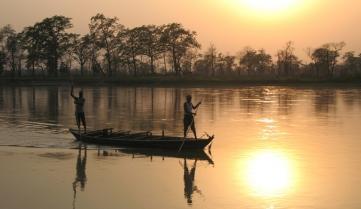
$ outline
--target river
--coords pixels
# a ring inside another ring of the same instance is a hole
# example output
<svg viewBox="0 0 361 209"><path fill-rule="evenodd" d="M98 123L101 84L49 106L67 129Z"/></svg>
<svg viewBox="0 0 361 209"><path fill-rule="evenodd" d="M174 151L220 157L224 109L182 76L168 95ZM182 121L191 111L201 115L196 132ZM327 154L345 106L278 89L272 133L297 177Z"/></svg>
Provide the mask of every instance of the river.
<svg viewBox="0 0 361 209"><path fill-rule="evenodd" d="M125 87L116 86L94 87L82 87L86 101L85 106L88 129L111 128L121 130L150 131L172 135L182 135L183 103L187 94L193 95L193 103L203 101L195 119L198 135L215 134L215 141L210 149L198 154L158 153L146 151L118 149L113 147L80 146L68 132L69 128L75 127L74 106L69 87L0 87L0 168L0 207L9 209L76 208L82 209L117 208L137 209L186 208L218 209L255 208L262 209L301 208L332 209L347 208L356 209L361 206L359 195L361 191L361 87L299 86L250 86L201 88Z"/></svg>

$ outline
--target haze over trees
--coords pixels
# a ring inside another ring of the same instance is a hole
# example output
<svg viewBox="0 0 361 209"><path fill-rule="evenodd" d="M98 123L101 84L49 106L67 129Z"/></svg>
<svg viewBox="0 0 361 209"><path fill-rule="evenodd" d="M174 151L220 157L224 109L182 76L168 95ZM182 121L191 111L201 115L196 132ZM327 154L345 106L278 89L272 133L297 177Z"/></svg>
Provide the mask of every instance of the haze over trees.
<svg viewBox="0 0 361 209"><path fill-rule="evenodd" d="M336 78L361 78L361 54L352 51L343 52L346 43L326 43L314 49L308 49L306 53L311 61L305 62L296 56L293 42L288 42L274 55L268 53L264 50L245 47L238 55L222 54L212 43L202 54L200 45L197 39L197 33L177 23L173 23L162 25L146 25L130 28L122 25L117 17L107 17L102 14L97 14L90 19L88 34L81 35L70 32L73 26L70 18L62 16L55 16L47 18L18 32L13 29L9 24L0 28L0 77L7 77L66 77L73 76L115 78L113 77L166 75L226 78L268 78L272 79L295 78L329 79Z"/></svg>

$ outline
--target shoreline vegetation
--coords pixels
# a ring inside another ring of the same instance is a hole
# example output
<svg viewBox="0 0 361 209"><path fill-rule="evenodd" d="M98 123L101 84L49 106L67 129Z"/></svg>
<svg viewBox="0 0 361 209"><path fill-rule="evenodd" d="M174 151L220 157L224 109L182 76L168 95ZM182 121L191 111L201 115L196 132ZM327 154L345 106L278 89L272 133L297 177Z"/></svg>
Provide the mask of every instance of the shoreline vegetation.
<svg viewBox="0 0 361 209"><path fill-rule="evenodd" d="M155 75L153 76L146 76L134 77L130 76L118 77L95 77L91 76L87 77L82 76L72 77L66 77L62 76L56 77L34 77L28 76L12 78L14 77L4 77L0 78L0 86L64 86L73 84L88 86L107 86L111 85L120 86L171 86L192 87L235 86L252 85L289 86L295 85L296 86L306 86L310 85L315 86L330 86L328 85L337 86L361 86L361 80L352 77L348 77L328 79L296 78L288 78L284 77L280 78L260 77L221 77L214 78L195 76L185 76L181 77L177 76L161 75Z"/></svg>
<svg viewBox="0 0 361 209"><path fill-rule="evenodd" d="M212 43L203 51L197 39L197 33L178 23L172 23L161 25L144 25L132 28L122 25L117 17L107 17L102 14L97 14L90 19L89 30L86 34L77 34L69 32L73 29L72 19L68 17L55 15L44 19L18 32L10 25L0 27L0 85L12 85L16 84L29 85L51 85L64 84L71 82L86 84L149 85L228 85L251 84L270 84L274 85L287 84L322 84L349 83L356 84L361 81L361 54L353 51L344 51L345 42L333 42L305 50L306 60L302 60L296 55L293 41L288 41L275 55L269 54L266 50L246 47L235 54L221 53Z"/></svg>

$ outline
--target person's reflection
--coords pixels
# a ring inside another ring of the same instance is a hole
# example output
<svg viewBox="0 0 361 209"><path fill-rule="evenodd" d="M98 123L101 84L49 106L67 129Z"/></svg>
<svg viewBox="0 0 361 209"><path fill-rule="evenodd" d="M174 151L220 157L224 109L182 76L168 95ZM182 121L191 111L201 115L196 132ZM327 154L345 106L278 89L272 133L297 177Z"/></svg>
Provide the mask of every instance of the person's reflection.
<svg viewBox="0 0 361 209"><path fill-rule="evenodd" d="M81 191L84 191L85 186L87 179L86 174L86 170L87 152L87 148L85 144L84 149L84 154L82 158L82 145L79 145L78 152L78 154L76 166L76 176L74 181L72 185L73 185L74 196L73 203L73 208L75 208L75 204L77 188L80 184Z"/></svg>
<svg viewBox="0 0 361 209"><path fill-rule="evenodd" d="M191 169L189 171L186 158L184 158L183 169L184 167L184 195L187 200L187 202L190 206L192 203L192 197L194 192L201 194L201 191L194 185L195 175L196 169L197 159L195 160Z"/></svg>

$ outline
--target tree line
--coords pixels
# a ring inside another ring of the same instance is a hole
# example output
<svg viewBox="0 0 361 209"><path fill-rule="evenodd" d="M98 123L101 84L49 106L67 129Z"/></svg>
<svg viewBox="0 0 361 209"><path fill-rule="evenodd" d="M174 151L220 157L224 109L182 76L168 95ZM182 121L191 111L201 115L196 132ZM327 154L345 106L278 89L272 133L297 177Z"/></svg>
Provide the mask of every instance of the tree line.
<svg viewBox="0 0 361 209"><path fill-rule="evenodd" d="M246 47L237 55L224 54L218 51L212 43L205 52L201 53L201 46L197 40L197 32L184 28L181 24L173 23L162 25L145 25L132 28L128 28L121 24L117 17L107 17L102 14L97 14L90 19L88 34L82 35L69 32L73 27L70 17L56 16L50 17L25 28L19 32L15 31L10 25L3 26L0 30L0 76L20 77L25 76L46 76L51 77L76 75L83 76L99 76L110 77L126 75L138 76L153 75L164 75L171 74L179 76L189 75L209 77L262 76L269 78L288 77L286 78L299 77L332 78L337 77L361 77L361 56L352 51L341 53L345 46L345 42L335 43L328 43L314 49L308 48L305 52L310 61L306 62L296 56L293 42L289 42L273 56L262 49L254 49L250 47Z"/></svg>

